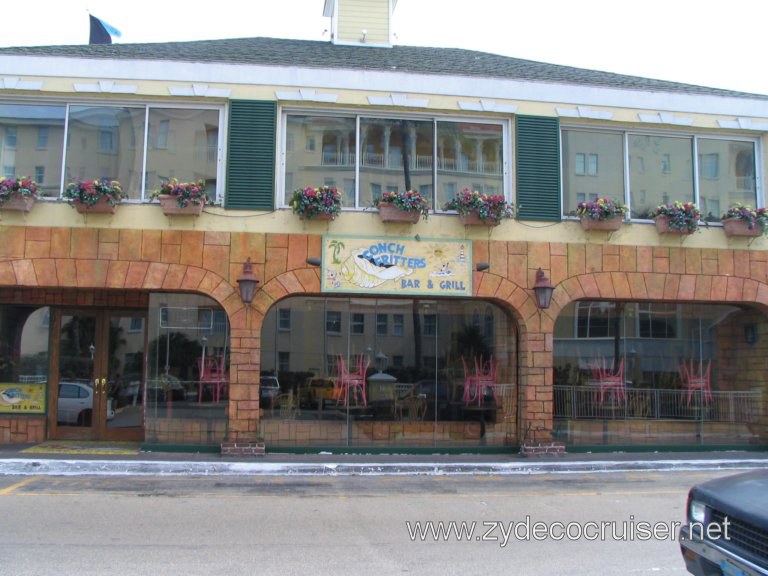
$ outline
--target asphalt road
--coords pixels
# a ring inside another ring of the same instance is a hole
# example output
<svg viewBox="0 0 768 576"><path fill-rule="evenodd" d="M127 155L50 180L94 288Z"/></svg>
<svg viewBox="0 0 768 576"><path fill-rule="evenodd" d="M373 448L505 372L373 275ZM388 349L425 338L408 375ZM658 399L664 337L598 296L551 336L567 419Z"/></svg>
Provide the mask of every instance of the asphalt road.
<svg viewBox="0 0 768 576"><path fill-rule="evenodd" d="M573 474L543 474L511 476L181 477L0 476L0 575L122 575L299 574L438 575L512 574L521 575L685 575L674 525L683 519L687 489L696 482L733 473L700 471Z"/></svg>

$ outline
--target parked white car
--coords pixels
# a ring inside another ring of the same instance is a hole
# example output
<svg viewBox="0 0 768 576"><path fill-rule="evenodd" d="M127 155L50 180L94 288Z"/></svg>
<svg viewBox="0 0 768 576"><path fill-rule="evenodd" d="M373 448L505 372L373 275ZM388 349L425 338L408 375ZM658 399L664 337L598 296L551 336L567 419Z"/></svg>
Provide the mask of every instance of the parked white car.
<svg viewBox="0 0 768 576"><path fill-rule="evenodd" d="M93 390L90 385L82 382L64 381L59 383L58 401L57 422L60 424L67 424L83 426L90 426L92 422L93 398ZM107 420L113 419L115 415L111 400L107 401Z"/></svg>

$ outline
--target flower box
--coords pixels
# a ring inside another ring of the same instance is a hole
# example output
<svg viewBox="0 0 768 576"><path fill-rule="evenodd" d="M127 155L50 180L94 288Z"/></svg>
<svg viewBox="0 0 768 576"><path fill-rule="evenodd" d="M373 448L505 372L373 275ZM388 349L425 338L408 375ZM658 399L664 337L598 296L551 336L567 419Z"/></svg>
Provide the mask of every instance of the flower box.
<svg viewBox="0 0 768 576"><path fill-rule="evenodd" d="M294 190L290 204L293 213L298 215L301 220L333 220L337 217L341 210L341 193L334 187L325 185L316 188L309 186L302 189Z"/></svg>
<svg viewBox="0 0 768 576"><path fill-rule="evenodd" d="M0 209L7 211L14 211L29 212L36 201L36 196L27 196L20 194L11 194L5 202L0 205Z"/></svg>
<svg viewBox="0 0 768 576"><path fill-rule="evenodd" d="M675 228L670 226L670 217L662 215L654 217L654 219L657 231L660 234L671 234L688 235L692 234L696 231L694 230L683 228Z"/></svg>
<svg viewBox="0 0 768 576"><path fill-rule="evenodd" d="M194 204L189 202L186 206L181 206L179 205L177 196L162 194L157 196L161 206L162 210L165 215L177 215L200 216L202 212L204 205L203 203Z"/></svg>
<svg viewBox="0 0 768 576"><path fill-rule="evenodd" d="M465 214L460 214L459 216L461 223L465 226L479 226L494 227L500 225L500 219L490 218L482 219L479 215L477 211L472 211Z"/></svg>
<svg viewBox="0 0 768 576"><path fill-rule="evenodd" d="M206 190L206 180L199 180L195 182L180 182L174 177L164 183L159 190L153 192L152 197L159 200L164 215L177 215L200 216L205 205L212 202Z"/></svg>
<svg viewBox="0 0 768 576"><path fill-rule="evenodd" d="M88 214L112 214L114 213L119 202L111 203L108 197L103 196L98 198L94 204L86 204L78 202L73 202L73 205L79 213Z"/></svg>
<svg viewBox="0 0 768 576"><path fill-rule="evenodd" d="M456 210L464 226L496 226L504 219L514 218L515 213L513 204L507 201L503 195L494 195L482 193L466 188L457 194L443 206L445 210Z"/></svg>
<svg viewBox="0 0 768 576"><path fill-rule="evenodd" d="M380 203L378 207L379 216L382 222L417 223L421 216L420 212L416 210L410 211L403 210L392 204Z"/></svg>
<svg viewBox="0 0 768 576"><path fill-rule="evenodd" d="M747 220L736 218L727 218L720 221L722 222L725 234L729 237L733 236L758 237L763 235L763 228L758 224L753 224L751 229L749 226L749 222Z"/></svg>
<svg viewBox="0 0 768 576"><path fill-rule="evenodd" d="M583 216L581 219L581 225L584 230L616 231L621 227L624 221L623 216L617 216L600 220Z"/></svg>
<svg viewBox="0 0 768 576"><path fill-rule="evenodd" d="M115 212L116 207L123 199L127 197L118 181L106 179L96 179L69 183L64 191L63 197L70 201L70 205L81 213L95 213L110 214Z"/></svg>
<svg viewBox="0 0 768 576"><path fill-rule="evenodd" d="M26 177L0 177L0 209L12 211L21 211L26 212L30 211L37 198L37 183Z"/></svg>
<svg viewBox="0 0 768 576"><path fill-rule="evenodd" d="M689 202L673 201L675 202L660 205L648 212L647 217L655 221L658 234L674 234L689 235L699 230L699 222L702 216L701 211L695 203Z"/></svg>

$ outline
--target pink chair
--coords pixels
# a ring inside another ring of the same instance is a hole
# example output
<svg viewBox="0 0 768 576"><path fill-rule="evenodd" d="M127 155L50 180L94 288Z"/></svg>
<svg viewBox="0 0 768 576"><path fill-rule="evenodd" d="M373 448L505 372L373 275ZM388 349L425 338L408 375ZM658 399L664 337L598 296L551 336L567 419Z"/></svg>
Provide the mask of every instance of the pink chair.
<svg viewBox="0 0 768 576"><path fill-rule="evenodd" d="M711 360L707 361L706 370L701 362L695 363L692 358L689 362L683 361L679 366L679 371L683 387L683 394L687 394L687 406L690 406L691 399L694 392L702 392L705 403L712 402L711 386L710 382L711 368Z"/></svg>
<svg viewBox="0 0 768 576"><path fill-rule="evenodd" d="M592 369L593 377L593 385L597 387L597 393L599 393L599 403L604 404L606 393L612 393L618 401L623 401L625 394L624 363L624 358L620 360L617 370L614 372L612 367L608 366L604 358L598 358L593 365Z"/></svg>
<svg viewBox="0 0 768 576"><path fill-rule="evenodd" d="M494 398L494 402L498 402L496 387L496 377L498 364L491 355L487 362L483 362L482 356L479 359L475 356L475 375L479 398L479 406L483 403L484 392L486 388L491 390Z"/></svg>
<svg viewBox="0 0 768 576"><path fill-rule="evenodd" d="M471 372L464 357L462 357L462 360L464 372L464 386L462 398L463 402L468 405L477 400L479 406L481 402L482 391L479 387L479 382L476 373Z"/></svg>
<svg viewBox="0 0 768 576"><path fill-rule="evenodd" d="M339 394L337 396L337 406L343 397L345 406L349 406L350 395L354 394L355 404L359 406L358 393L362 397L362 406L367 406L366 389L366 378L367 370L370 364L365 355L361 354L356 357L354 371L348 371L343 355L338 355L337 360Z"/></svg>
<svg viewBox="0 0 768 576"><path fill-rule="evenodd" d="M199 374L198 389L198 402L202 402L203 393L205 386L211 386L213 391L213 399L217 404L220 400L222 395L222 391L228 387L229 377L225 367L224 357L209 356L205 358L205 362L201 357L197 361Z"/></svg>

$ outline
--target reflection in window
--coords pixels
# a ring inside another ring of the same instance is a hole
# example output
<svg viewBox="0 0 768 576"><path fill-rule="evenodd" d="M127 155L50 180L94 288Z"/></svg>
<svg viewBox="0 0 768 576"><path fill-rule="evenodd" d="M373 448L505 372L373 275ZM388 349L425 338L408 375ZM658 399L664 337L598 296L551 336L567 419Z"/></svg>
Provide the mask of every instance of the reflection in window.
<svg viewBox="0 0 768 576"><path fill-rule="evenodd" d="M341 334L341 312L335 311L326 311L326 333L331 334Z"/></svg>
<svg viewBox="0 0 768 576"><path fill-rule="evenodd" d="M755 206L757 198L755 175L755 142L697 137L679 137L579 130L569 128L562 131L563 169L563 209L565 215L574 215L577 203L604 196L616 200L624 200L624 176L626 171L630 184L628 197L632 218L646 218L649 211L658 205L675 201L696 201L708 221L719 220L725 207L740 203ZM624 143L626 137L629 149L626 162L624 156ZM697 178L694 178L694 147L696 151ZM596 176L592 180L582 176ZM598 172L598 158L601 165Z"/></svg>
<svg viewBox="0 0 768 576"><path fill-rule="evenodd" d="M603 338L615 336L615 322L614 311L616 307L615 303L611 302L576 302L576 337L581 338Z"/></svg>
<svg viewBox="0 0 768 576"><path fill-rule="evenodd" d="M344 207L369 207L385 191L417 190L429 199L430 204L439 208L459 189L468 188L491 194L504 194L503 125L499 123L456 122L403 118L396 119L360 117L358 131L355 117L327 117L290 114L286 118L287 140L301 139L308 144L300 153L286 146L284 205L288 205L294 188L318 185L318 169L327 182L342 183L341 190ZM357 169L360 177L359 184L354 177ZM440 184L435 188L434 174Z"/></svg>
<svg viewBox="0 0 768 576"><path fill-rule="evenodd" d="M655 303L641 303L637 305L638 317L638 336L642 338L676 338L678 333L677 326L679 320L677 305L673 304Z"/></svg>
<svg viewBox="0 0 768 576"><path fill-rule="evenodd" d="M574 214L579 202L589 201L599 197L609 198L615 201L625 201L623 167L624 163L623 136L618 133L569 130L564 130L562 135L563 163L563 214ZM602 159L600 171L598 173L598 158ZM582 178L587 175L591 178Z"/></svg>
<svg viewBox="0 0 768 576"><path fill-rule="evenodd" d="M287 308L280 308L278 316L279 320L278 326L279 330L285 331L289 331L291 328L291 310Z"/></svg>
<svg viewBox="0 0 768 576"><path fill-rule="evenodd" d="M43 181L36 179L45 195L58 196L61 177L61 159L63 155L65 106L49 106L0 104L0 137L6 148L17 148L14 157L15 165L8 166L10 174L6 172L3 176L28 175L36 174L39 167L45 177ZM3 157L3 167L7 166L8 157Z"/></svg>
<svg viewBox="0 0 768 576"><path fill-rule="evenodd" d="M140 150L119 147L123 140L127 141L134 130L143 133L144 119L144 109L140 107L98 106L70 106L65 171L66 180L103 178L120 181L123 189L130 199L139 199L141 195L141 180L136 176L141 174L143 157Z"/></svg>

